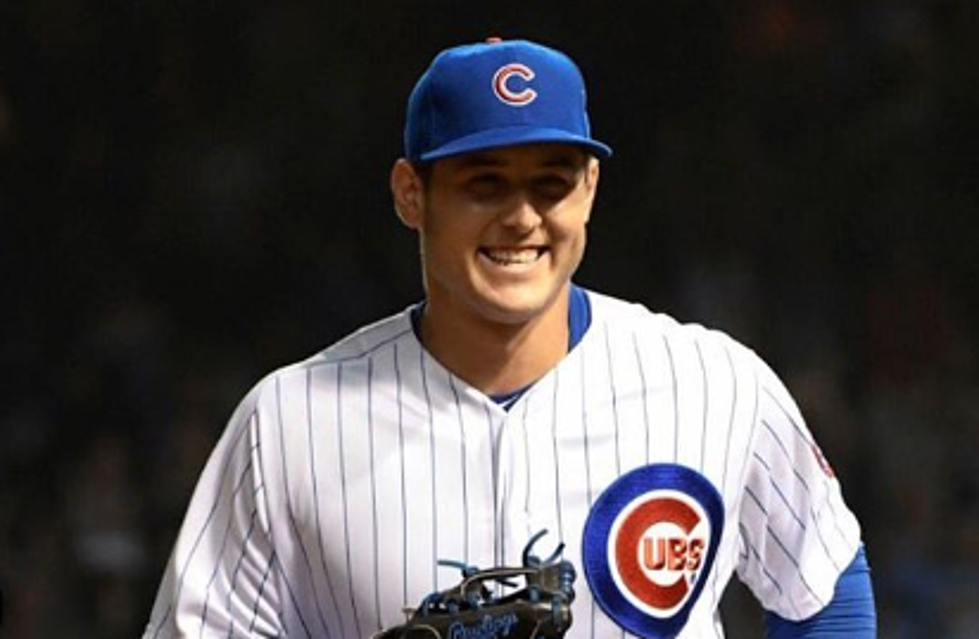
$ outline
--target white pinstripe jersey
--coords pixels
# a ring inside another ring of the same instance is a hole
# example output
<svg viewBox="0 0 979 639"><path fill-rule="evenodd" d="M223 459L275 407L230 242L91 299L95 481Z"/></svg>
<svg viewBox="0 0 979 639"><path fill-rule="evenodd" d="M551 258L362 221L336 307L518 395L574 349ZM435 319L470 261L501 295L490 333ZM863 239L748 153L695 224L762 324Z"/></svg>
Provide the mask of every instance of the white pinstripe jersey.
<svg viewBox="0 0 979 639"><path fill-rule="evenodd" d="M589 291L593 321L580 343L507 411L447 371L423 349L412 330L408 311L367 327L316 356L267 376L239 405L201 477L161 585L144 638L264 636L359 638L405 620L401 609L459 581L459 572L437 565L437 559L454 559L484 567L519 564L525 542L544 527L551 533L540 542L547 553L559 538L568 543L564 556L580 567L583 525L593 502L611 482L629 470L659 462L681 464L705 476L721 495L726 522L715 560L680 638L723 637L717 609L725 586L735 570L766 608L790 619L808 617L830 601L837 577L855 556L860 534L858 523L843 501L839 484L818 462L812 437L790 396L774 373L750 350L717 331L680 323L637 306ZM629 637L597 606L585 581L579 577L570 638Z"/></svg>

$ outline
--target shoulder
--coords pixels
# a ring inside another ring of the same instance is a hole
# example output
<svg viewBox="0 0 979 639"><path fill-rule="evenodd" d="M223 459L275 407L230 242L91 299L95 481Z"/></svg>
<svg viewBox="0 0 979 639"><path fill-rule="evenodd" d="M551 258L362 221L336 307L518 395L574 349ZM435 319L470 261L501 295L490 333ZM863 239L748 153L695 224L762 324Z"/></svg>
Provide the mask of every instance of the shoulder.
<svg viewBox="0 0 979 639"><path fill-rule="evenodd" d="M724 331L693 322L683 322L665 313L652 311L643 305L588 291L593 310L594 321L612 340L629 338L640 357L666 359L669 366L681 375L711 375L730 376L738 385L753 388L761 419L767 419L772 415L786 419L798 429L804 422L800 409L786 384L775 370L756 350Z"/></svg>
<svg viewBox="0 0 979 639"><path fill-rule="evenodd" d="M300 367L313 367L326 364L336 364L364 359L385 348L405 340L415 343L415 339L411 324L410 308L359 329L305 361L300 363Z"/></svg>
<svg viewBox="0 0 979 639"><path fill-rule="evenodd" d="M736 361L765 367L759 355L749 346L722 330L694 322L682 321L667 313L653 311L644 305L588 290L587 294L592 305L594 323L612 335L628 335L639 344L656 344L658 348L665 344L667 348L695 348L726 353Z"/></svg>
<svg viewBox="0 0 979 639"><path fill-rule="evenodd" d="M281 404L283 395L293 395L307 392L314 378L321 379L342 367L356 367L378 354L403 342L417 344L410 322L409 308L401 312L365 326L344 337L328 347L305 359L272 370L256 383L242 401L239 412L252 413L268 409Z"/></svg>

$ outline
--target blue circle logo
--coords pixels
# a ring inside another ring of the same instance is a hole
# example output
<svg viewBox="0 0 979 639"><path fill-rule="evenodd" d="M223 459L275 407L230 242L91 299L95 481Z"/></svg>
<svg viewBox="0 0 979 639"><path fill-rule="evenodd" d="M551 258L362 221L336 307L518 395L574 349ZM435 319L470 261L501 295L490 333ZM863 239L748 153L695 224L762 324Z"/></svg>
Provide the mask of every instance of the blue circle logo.
<svg viewBox="0 0 979 639"><path fill-rule="evenodd" d="M593 506L585 525L583 540L583 554L585 574L597 602L616 623L638 636L660 639L672 637L680 632L700 594L715 557L724 524L723 500L709 480L687 467L671 464L657 464L639 468L620 477L605 490Z"/></svg>

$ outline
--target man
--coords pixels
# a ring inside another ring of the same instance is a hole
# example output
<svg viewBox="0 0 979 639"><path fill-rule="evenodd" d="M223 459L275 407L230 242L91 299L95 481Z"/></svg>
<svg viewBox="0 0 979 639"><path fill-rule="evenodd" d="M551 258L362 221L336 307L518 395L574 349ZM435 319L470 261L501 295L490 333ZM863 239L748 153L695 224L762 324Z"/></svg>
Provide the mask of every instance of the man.
<svg viewBox="0 0 979 639"><path fill-rule="evenodd" d="M492 41L448 49L434 60L409 98L404 157L393 166L391 184L397 213L419 235L426 294L424 302L359 331L306 361L271 374L242 401L201 477L144 637L209 636L367 637L405 621L402 610L459 581L458 573L437 564L444 558L472 567L519 565L527 541L544 529L585 577L576 584L570 637L723 637L717 608L726 584L735 571L766 609L770 637L874 637L874 605L858 525L785 387L754 353L727 337L573 285L607 147L590 136L583 79L574 63L560 52L528 41ZM486 625L459 636L504 636L508 627Z"/></svg>

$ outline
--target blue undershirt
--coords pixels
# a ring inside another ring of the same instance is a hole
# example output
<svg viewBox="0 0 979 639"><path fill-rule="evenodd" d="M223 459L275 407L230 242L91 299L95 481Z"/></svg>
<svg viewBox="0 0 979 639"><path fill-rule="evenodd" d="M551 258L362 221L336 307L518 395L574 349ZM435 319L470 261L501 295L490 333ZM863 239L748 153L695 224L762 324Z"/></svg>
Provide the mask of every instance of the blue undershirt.
<svg viewBox="0 0 979 639"><path fill-rule="evenodd" d="M861 545L855 558L838 579L833 599L826 607L808 619L796 622L788 621L773 613L766 611L765 620L768 639L876 639L876 614L869 568L864 549Z"/></svg>

